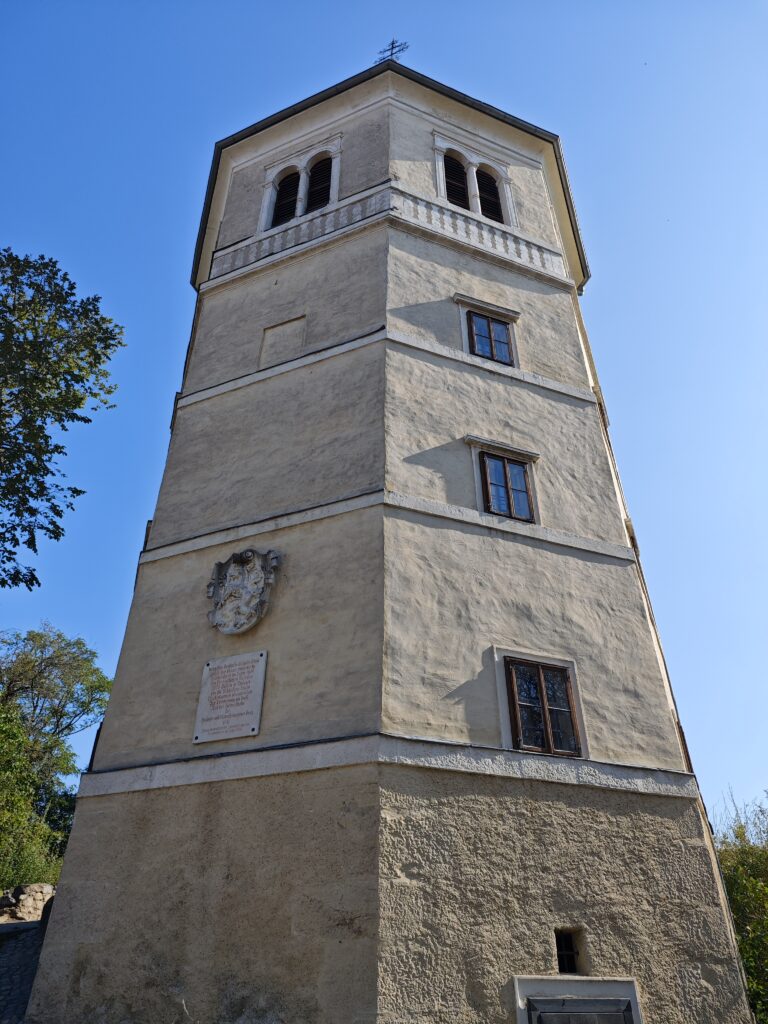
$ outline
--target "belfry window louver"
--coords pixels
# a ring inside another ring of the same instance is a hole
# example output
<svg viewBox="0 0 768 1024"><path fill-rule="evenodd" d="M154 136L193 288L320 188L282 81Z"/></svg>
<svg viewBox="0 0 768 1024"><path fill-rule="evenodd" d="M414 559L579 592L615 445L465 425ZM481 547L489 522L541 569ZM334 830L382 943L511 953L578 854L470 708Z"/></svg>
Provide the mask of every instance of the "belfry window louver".
<svg viewBox="0 0 768 1024"><path fill-rule="evenodd" d="M324 157L316 162L310 170L305 213L309 213L324 207L330 202L332 166L332 157Z"/></svg>
<svg viewBox="0 0 768 1024"><path fill-rule="evenodd" d="M445 154L444 161L446 196L450 204L469 210L470 208L466 171L461 162L455 157Z"/></svg>
<svg viewBox="0 0 768 1024"><path fill-rule="evenodd" d="M504 221L503 212L497 182L491 174L481 169L477 169L476 175L480 207L482 213L485 217L501 223Z"/></svg>
<svg viewBox="0 0 768 1024"><path fill-rule="evenodd" d="M270 227L275 227L288 222L296 216L296 208L298 196L300 177L299 172L290 172L282 178L278 185L272 219Z"/></svg>

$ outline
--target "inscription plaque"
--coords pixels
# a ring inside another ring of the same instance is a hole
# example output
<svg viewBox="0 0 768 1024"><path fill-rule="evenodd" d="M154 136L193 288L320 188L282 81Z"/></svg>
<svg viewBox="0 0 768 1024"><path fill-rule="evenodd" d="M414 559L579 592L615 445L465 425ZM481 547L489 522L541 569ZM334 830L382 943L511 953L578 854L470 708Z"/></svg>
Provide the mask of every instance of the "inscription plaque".
<svg viewBox="0 0 768 1024"><path fill-rule="evenodd" d="M266 667L267 651L257 652L210 660L204 668L193 741L199 743L224 739L256 735L259 731Z"/></svg>

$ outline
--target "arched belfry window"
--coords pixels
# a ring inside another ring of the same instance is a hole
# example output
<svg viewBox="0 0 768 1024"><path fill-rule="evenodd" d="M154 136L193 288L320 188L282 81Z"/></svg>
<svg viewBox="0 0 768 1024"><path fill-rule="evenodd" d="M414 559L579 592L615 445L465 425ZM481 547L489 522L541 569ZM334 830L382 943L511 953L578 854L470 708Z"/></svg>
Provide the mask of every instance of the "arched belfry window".
<svg viewBox="0 0 768 1024"><path fill-rule="evenodd" d="M495 221L503 223L504 219L502 206L497 183L494 177L485 170L478 168L476 174L479 201L481 213L486 217Z"/></svg>
<svg viewBox="0 0 768 1024"><path fill-rule="evenodd" d="M327 156L316 161L312 166L309 172L306 207L304 212L308 213L325 207L330 201L332 171L333 161L331 157Z"/></svg>
<svg viewBox="0 0 768 1024"><path fill-rule="evenodd" d="M296 210L300 180L300 175L298 171L292 171L287 174L279 181L276 192L271 227L275 227L291 220L296 216Z"/></svg>
<svg viewBox="0 0 768 1024"><path fill-rule="evenodd" d="M470 210L469 194L466 171L462 163L457 159L449 154L445 154L444 161L446 196L449 203L464 209Z"/></svg>

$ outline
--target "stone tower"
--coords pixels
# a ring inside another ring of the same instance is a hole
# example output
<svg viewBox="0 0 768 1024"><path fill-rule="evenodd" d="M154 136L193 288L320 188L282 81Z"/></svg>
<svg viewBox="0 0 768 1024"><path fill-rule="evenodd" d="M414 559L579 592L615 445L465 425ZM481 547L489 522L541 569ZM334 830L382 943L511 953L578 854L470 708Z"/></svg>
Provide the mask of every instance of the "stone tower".
<svg viewBox="0 0 768 1024"><path fill-rule="evenodd" d="M217 143L192 275L199 298L155 516L147 535L113 695L78 801L76 820L29 1010L28 1024L616 1024L746 1024L750 1020L734 938L697 785L687 756L606 431L607 420L577 300L588 274L558 137L387 61Z"/></svg>

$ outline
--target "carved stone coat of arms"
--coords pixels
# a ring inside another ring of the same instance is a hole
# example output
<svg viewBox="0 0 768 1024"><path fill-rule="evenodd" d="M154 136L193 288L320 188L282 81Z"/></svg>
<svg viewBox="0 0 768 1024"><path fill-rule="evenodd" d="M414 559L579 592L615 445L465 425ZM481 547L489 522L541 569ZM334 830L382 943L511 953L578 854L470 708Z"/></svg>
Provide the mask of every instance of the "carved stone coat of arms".
<svg viewBox="0 0 768 1024"><path fill-rule="evenodd" d="M274 583L280 560L279 554L272 550L262 553L251 548L232 555L225 562L216 562L207 590L208 597L213 600L214 607L208 614L210 624L225 634L240 634L255 626L267 612L270 592Z"/></svg>

